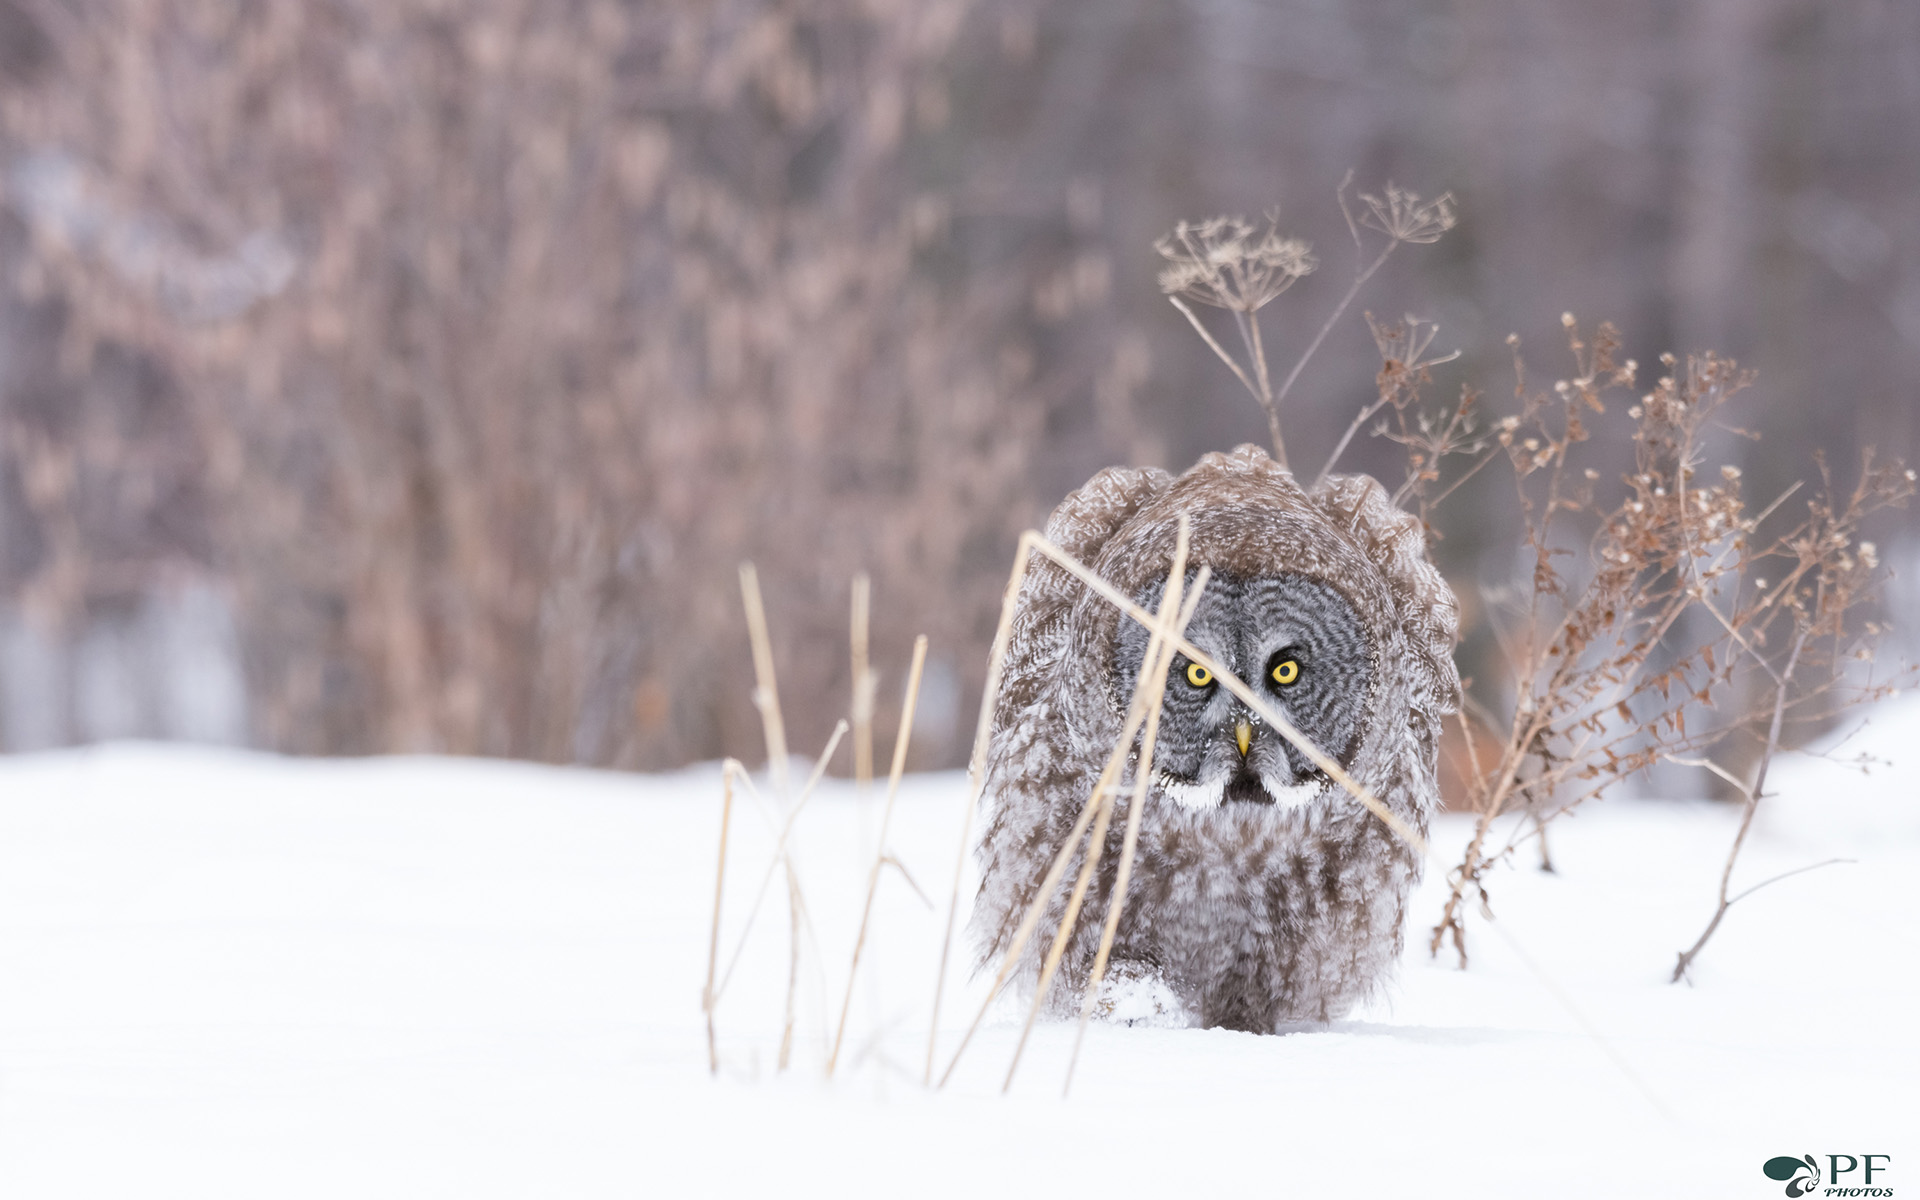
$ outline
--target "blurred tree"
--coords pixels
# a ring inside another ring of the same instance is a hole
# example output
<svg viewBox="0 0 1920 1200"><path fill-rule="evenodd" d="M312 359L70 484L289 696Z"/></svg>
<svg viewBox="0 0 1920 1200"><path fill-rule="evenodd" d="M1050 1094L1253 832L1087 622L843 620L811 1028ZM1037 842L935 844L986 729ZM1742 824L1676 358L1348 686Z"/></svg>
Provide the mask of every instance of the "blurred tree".
<svg viewBox="0 0 1920 1200"><path fill-rule="evenodd" d="M1264 421L1154 286L1152 240L1179 219L1281 206L1283 225L1314 242L1324 267L1269 309L1276 362L1299 352L1347 282L1347 234L1331 193L1345 171L1458 195L1463 226L1429 255L1396 258L1360 303L1439 320L1437 351L1466 351L1440 380L1507 391L1505 332L1555 338L1562 309L1616 320L1638 357L1712 344L1762 372L1752 414L1771 437L1747 453L1754 492L1802 474L1809 446L1920 451L1920 170L1920 9L1897 1L1713 0L1683 14L1646 0L1566 7L1178 0L855 0L615 3L610 0L0 0L0 271L25 291L4 306L4 585L11 604L78 620L111 589L150 591L159 564L219 581L232 596L255 738L302 752L434 749L649 767L759 749L732 567L751 556L766 582L796 746L815 745L847 702L847 579L873 571L879 661L899 662L914 631L930 632L945 704L928 704L922 762L957 762L1013 537L1095 469L1118 459L1181 468L1200 452L1264 438ZM1338 327L1297 387L1288 447L1314 467L1372 388L1376 353L1358 315ZM1503 496L1478 481L1458 495L1439 551L1469 610L1515 569ZM171 465L154 485L81 436L80 411L144 411L123 453ZM94 463L56 503L35 505L26 486L64 453ZM1345 465L1387 472L1394 448L1360 440Z"/></svg>

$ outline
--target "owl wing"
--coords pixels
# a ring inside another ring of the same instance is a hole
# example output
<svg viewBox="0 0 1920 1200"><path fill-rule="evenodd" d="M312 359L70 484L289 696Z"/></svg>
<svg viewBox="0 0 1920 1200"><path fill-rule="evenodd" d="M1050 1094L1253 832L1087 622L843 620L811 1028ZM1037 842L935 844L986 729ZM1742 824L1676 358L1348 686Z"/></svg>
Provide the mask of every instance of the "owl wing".
<svg viewBox="0 0 1920 1200"><path fill-rule="evenodd" d="M1443 715L1456 710L1460 684L1452 653L1458 634L1458 603L1452 591L1428 557L1420 519L1396 507L1378 481L1366 475L1330 475L1308 495L1334 525L1350 536L1367 554L1384 576L1396 604L1398 621L1411 652L1416 698L1429 701L1434 714Z"/></svg>
<svg viewBox="0 0 1920 1200"><path fill-rule="evenodd" d="M1082 588L1065 569L1036 554L1026 573L1016 606L1001 693L995 720L995 733L1035 701L1067 651L1067 618ZM1046 538L1082 564L1094 562L1106 542L1145 504L1171 486L1173 477L1158 468L1111 467L1101 471L1057 505L1044 528Z"/></svg>

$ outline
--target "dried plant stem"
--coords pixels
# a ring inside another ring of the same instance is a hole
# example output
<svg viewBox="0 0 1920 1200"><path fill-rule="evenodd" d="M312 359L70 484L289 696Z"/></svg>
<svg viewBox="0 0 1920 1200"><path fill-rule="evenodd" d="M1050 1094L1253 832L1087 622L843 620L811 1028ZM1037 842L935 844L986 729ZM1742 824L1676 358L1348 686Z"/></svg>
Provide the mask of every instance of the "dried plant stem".
<svg viewBox="0 0 1920 1200"><path fill-rule="evenodd" d="M762 719L769 759L769 770L777 793L783 801L790 799L787 745L767 624L756 570L751 562L741 564L739 571L756 675L756 688L753 699Z"/></svg>
<svg viewBox="0 0 1920 1200"><path fill-rule="evenodd" d="M1670 982L1679 982L1715 932L1734 900L1729 898L1730 879L1737 859L1750 829L1772 760L1777 751L1789 686L1811 630L1802 626L1776 682L1774 704L1767 737L1759 759L1753 783L1744 789L1744 808L1741 823L1723 868L1716 907L1706 927L1692 946L1679 954Z"/></svg>
<svg viewBox="0 0 1920 1200"><path fill-rule="evenodd" d="M784 802L791 798L786 739L768 628L756 570L750 562L741 564L739 571L756 675L754 703L761 716L769 758L769 771L777 793ZM790 919L790 965L784 1029L777 1066L782 1071L788 1066L794 1019L800 952L800 910L796 878L790 859L783 854L781 860L786 864Z"/></svg>
<svg viewBox="0 0 1920 1200"><path fill-rule="evenodd" d="M795 803L781 835L781 860L787 864L787 907L793 952L787 963L787 1018L780 1032L780 1069L785 1072L793 1047L793 1017L801 989L801 918L806 910L806 900L801 893L801 875L793 866L793 852L785 846L785 834L793 828L793 819L801 813L801 804ZM828 763L847 729L847 722L842 720L833 726L833 737L828 737L828 749L822 750L800 798L810 797L823 774L828 774ZM821 951L817 944L813 954Z"/></svg>
<svg viewBox="0 0 1920 1200"><path fill-rule="evenodd" d="M800 963L801 903L795 875L790 865L785 874L788 896L790 947L789 974L785 1003L782 1033L777 1060L777 1070L784 1071L788 1068L796 1021L797 993Z"/></svg>
<svg viewBox="0 0 1920 1200"><path fill-rule="evenodd" d="M1011 976L1044 914L1048 902L1063 878L1074 851L1098 812L1117 775L1117 771L1111 757L1075 822L1062 843L1027 912L1010 943L1000 969L979 1009L963 1036L939 1082L944 1087L1000 990ZM1130 710L1119 740L1122 745L1130 744L1141 728L1145 714L1137 708Z"/></svg>
<svg viewBox="0 0 1920 1200"><path fill-rule="evenodd" d="M1272 402L1275 409L1284 402L1296 380L1340 318L1349 307L1368 280L1377 272L1400 242L1397 238L1391 238L1372 262L1355 278L1345 294L1326 319L1308 346L1289 372Z"/></svg>
<svg viewBox="0 0 1920 1200"><path fill-rule="evenodd" d="M856 786L862 796L871 785L873 776L873 717L877 678L871 669L869 648L871 578L863 572L854 577L851 598L852 745Z"/></svg>
<svg viewBox="0 0 1920 1200"><path fill-rule="evenodd" d="M1095 871L1104 851L1114 802L1132 745L1130 736L1116 743L1096 794L1099 806L1082 865L1036 983L1031 1007L1008 1068L1002 1092L1009 1090L1033 1026L1043 1008L1065 948L1077 930L1079 914ZM1181 514L1174 555L1156 623L1129 701L1129 712L1144 713L1144 738L1151 738L1156 730L1167 665L1163 643L1169 630L1168 621L1180 612L1190 532L1189 519ZM1151 776L1150 742L1143 742L1143 755L1136 767L1136 791L1144 793L1138 782ZM1032 901L1042 912L1051 901L1051 894L1043 892ZM1141 808L1138 796L1129 816L1130 827ZM1195 590L1196 599L1205 586L1204 578ZM1116 896L1108 911L1115 911Z"/></svg>
<svg viewBox="0 0 1920 1200"><path fill-rule="evenodd" d="M1114 750L1070 831L1064 838L1047 873L1036 890L1020 925L1010 940L1000 968L980 1008L970 1024L939 1082L945 1086L995 998L1011 977L1044 915L1088 826L1111 799L1130 749L1147 718L1139 681ZM1033 545L1058 561L1080 565L1044 539L1035 536ZM1151 631L1157 622L1157 617L1129 601L1124 604ZM1174 643L1191 658L1204 664L1211 661L1175 634ZM1204 586L1205 571L1197 582Z"/></svg>
<svg viewBox="0 0 1920 1200"><path fill-rule="evenodd" d="M1063 1097L1069 1092L1083 1041L1109 961L1130 882L1148 787L1153 775L1154 754L1171 653L1167 645L1169 636L1183 632L1205 587L1207 570L1203 568L1190 601L1182 604L1177 628L1166 625L1165 618L1172 606L1164 602L1161 608L1162 622L1156 626L1143 659L1143 674L1151 678L1150 691L1146 699L1148 715L1135 768L1135 779L1115 883L1095 960L1086 986L1075 1039L1062 1089ZM1169 575L1168 594L1176 597L1184 580L1188 528L1183 518L1175 555L1176 569Z"/></svg>
<svg viewBox="0 0 1920 1200"><path fill-rule="evenodd" d="M725 871L733 794L734 772L738 764L730 758L723 766L723 805L715 886L713 917L710 941L708 970L702 1001L705 1018L711 1073L717 1075L718 1065L714 1012L716 999L714 990L718 956Z"/></svg>
<svg viewBox="0 0 1920 1200"><path fill-rule="evenodd" d="M1320 486L1331 472L1358 430L1371 418L1389 403L1390 397L1383 395L1358 411L1309 487L1309 491Z"/></svg>
<svg viewBox="0 0 1920 1200"><path fill-rule="evenodd" d="M843 719L837 725L807 784L787 812L779 829L773 858L768 864L727 967L722 973L715 998L724 995L734 970L742 955L749 935L776 873L784 868L797 887L797 869L791 859L788 843L794 824L810 798L827 762L847 729L847 724ZM735 762L737 777L751 789L751 780L744 767Z"/></svg>
<svg viewBox="0 0 1920 1200"><path fill-rule="evenodd" d="M1270 437L1274 447L1274 461L1284 468L1289 466L1278 413L1278 403L1274 395L1259 327L1257 310L1249 311L1234 309L1233 314L1249 356L1259 388L1256 398L1260 403L1268 420Z"/></svg>
<svg viewBox="0 0 1920 1200"><path fill-rule="evenodd" d="M1183 314L1206 344L1229 368L1246 388L1251 396L1266 409L1271 423L1277 421L1269 401L1233 356L1224 349L1184 300L1177 296L1169 296L1170 302Z"/></svg>
<svg viewBox="0 0 1920 1200"><path fill-rule="evenodd" d="M948 967L972 820L984 786L985 760L1019 593L1035 542L1042 540L1037 532L1027 531L1021 536L1003 598L1002 609L990 651L989 663L969 766L968 796L960 828L953 881L934 994L922 1084L931 1085L945 976Z"/></svg>
<svg viewBox="0 0 1920 1200"><path fill-rule="evenodd" d="M788 889L791 950L782 1039L776 1068L783 1071L788 1067L795 1024L799 970L801 922L805 907L797 873L787 839L804 798L812 794L848 727L844 719L837 723L826 747L818 759L803 791L802 800L794 805L781 839L782 855Z"/></svg>
<svg viewBox="0 0 1920 1200"><path fill-rule="evenodd" d="M1785 871L1752 885L1731 897L1728 902L1729 906L1766 887L1790 877L1832 865L1855 864L1859 860L1835 857Z"/></svg>
<svg viewBox="0 0 1920 1200"><path fill-rule="evenodd" d="M1030 1009L1012 1055L1002 1087L1003 1095L1009 1091L1033 1027L1046 1003L1047 994L1066 947L1076 931L1078 917L1093 875L1103 854L1114 803L1114 796L1118 783L1116 778L1110 786L1101 788L1095 795L1096 813L1082 863L1036 983ZM1051 894L1036 896L1034 903L1043 909L1051 900ZM1102 782L1108 782L1103 772Z"/></svg>
<svg viewBox="0 0 1920 1200"><path fill-rule="evenodd" d="M928 643L926 635L920 635L915 642L891 767L886 798L882 814L877 850L872 868L849 972L844 1000L827 1066L828 1078L834 1074L843 1040L854 987L882 870L890 858L886 848L890 820L904 770Z"/></svg>

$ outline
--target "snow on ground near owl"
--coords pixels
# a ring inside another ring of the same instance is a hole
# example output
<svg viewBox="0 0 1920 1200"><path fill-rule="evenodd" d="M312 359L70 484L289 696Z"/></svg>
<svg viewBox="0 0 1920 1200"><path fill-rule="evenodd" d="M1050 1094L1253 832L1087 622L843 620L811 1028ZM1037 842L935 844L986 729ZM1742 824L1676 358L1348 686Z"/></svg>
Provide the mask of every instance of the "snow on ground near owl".
<svg viewBox="0 0 1920 1200"><path fill-rule="evenodd" d="M1787 759L1736 876L1736 886L1837 854L1860 860L1784 880L1737 904L1698 966L1694 988L1663 982L1706 918L1737 814L1729 807L1610 799L1554 829L1555 877L1522 863L1491 880L1501 935L1476 920L1470 971L1424 952L1444 870L1468 834L1461 818L1441 818L1398 981L1387 998L1330 1029L1279 1036L1104 1025L1090 1030L1070 1100L1058 1099L1071 1027L1040 1027L1008 1099L997 1093L1018 1030L1016 1014L996 1013L942 1094L918 1088L940 925L896 874L887 874L839 1079L822 1083L824 1011L838 1006L878 813L834 784L799 819L797 860L827 967L805 966L794 1070L774 1075L785 975L786 922L778 883L720 1008L721 1079L709 1079L699 997L706 958L719 796L717 767L646 777L451 760L305 761L132 744L0 761L0 1196L39 1197L383 1197L1039 1194L1070 1185L1104 1194L1189 1193L1473 1196L1778 1195L1759 1167L1776 1155L1892 1154L1888 1184L1914 1184L1920 940L1912 919L1920 850L1920 702L1880 708L1848 747L1900 760L1866 778L1820 761ZM922 885L945 902L964 782L940 774L907 781L891 840ZM742 801L727 894L728 941L739 928L772 844L766 821ZM981 992L959 980L943 1006L943 1063ZM1523 950L1606 1038L1598 1044L1519 957Z"/></svg>

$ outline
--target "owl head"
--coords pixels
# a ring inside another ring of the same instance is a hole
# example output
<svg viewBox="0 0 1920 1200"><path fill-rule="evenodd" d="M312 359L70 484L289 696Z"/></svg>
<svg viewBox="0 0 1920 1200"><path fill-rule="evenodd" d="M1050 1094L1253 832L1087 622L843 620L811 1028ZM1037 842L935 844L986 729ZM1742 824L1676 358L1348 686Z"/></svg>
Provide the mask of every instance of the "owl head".
<svg viewBox="0 0 1920 1200"><path fill-rule="evenodd" d="M1365 476L1334 476L1309 493L1256 446L1244 446L1230 454L1209 454L1178 478L1156 471L1105 472L1060 507L1048 535L1148 609L1158 606L1183 513L1190 522L1189 579L1203 563L1211 576L1186 633L1189 641L1264 696L1267 703L1358 779L1386 768L1369 760L1373 748L1400 744L1409 725L1429 747L1438 736L1437 717L1454 708L1459 681L1451 656L1458 616L1454 596L1428 560L1418 520L1394 507L1379 484ZM1177 655L1169 669L1153 768L1157 794L1186 809L1296 808L1326 792L1327 776L1198 663ZM1101 725L1117 729L1146 653L1148 631L1096 598L1082 592L1057 618L1070 624L1079 653L1072 655L1106 703Z"/></svg>
<svg viewBox="0 0 1920 1200"><path fill-rule="evenodd" d="M1263 693L1267 703L1344 767L1351 763L1371 697L1376 651L1351 600L1327 580L1287 570L1248 577L1214 573L1188 626L1187 639L1214 661ZM1226 690L1206 666L1177 654L1169 669L1154 765L1160 792L1185 808L1208 809L1233 802L1298 807L1319 794L1330 781L1294 744L1277 734L1254 709ZM1120 625L1112 677L1119 691L1130 696L1147 648L1147 631L1135 622ZM1136 599L1155 608L1164 583L1154 583Z"/></svg>

